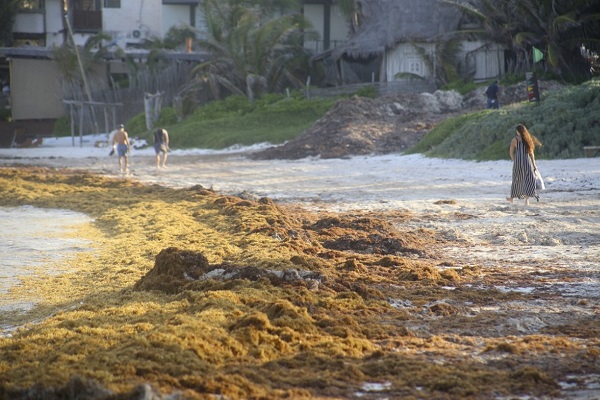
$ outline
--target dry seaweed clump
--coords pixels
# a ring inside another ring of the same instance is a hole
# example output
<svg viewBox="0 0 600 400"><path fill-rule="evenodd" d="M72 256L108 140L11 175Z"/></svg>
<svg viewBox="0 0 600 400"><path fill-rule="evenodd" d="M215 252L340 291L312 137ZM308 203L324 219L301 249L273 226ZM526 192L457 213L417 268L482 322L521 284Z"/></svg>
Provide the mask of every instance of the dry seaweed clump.
<svg viewBox="0 0 600 400"><path fill-rule="evenodd" d="M269 280L271 284L279 286L283 284L302 284L312 290L318 290L319 285L326 278L318 272L310 271L300 271L296 269L276 270L260 268L249 266L239 266L227 264L210 265L206 257L201 253L182 250L172 247L163 250L157 255L155 265L143 278L134 285L133 290L156 290L171 294L179 293L184 290L194 288L194 282L201 282L209 280L229 281L236 280L256 281L261 280Z"/></svg>
<svg viewBox="0 0 600 400"><path fill-rule="evenodd" d="M369 214L317 214L278 205L268 199L251 200L221 195L200 187L176 190L66 171L0 169L0 205L28 205L66 208L87 213L95 219L92 227L80 233L96 242L94 249L66 262L70 273L29 279L17 293L41 299L38 307L24 315L2 312L0 318L21 328L0 338L0 399L162 399L245 399L306 398L323 399L370 398L475 399L519 395L543 398L559 394L559 378L575 373L599 373L597 335L569 334L568 326L559 326L547 335L504 336L495 332L498 315L480 311L497 303L524 300L525 294L504 294L482 287L478 267L461 268L438 258L434 250L444 242L434 231L414 231Z"/></svg>
<svg viewBox="0 0 600 400"><path fill-rule="evenodd" d="M209 265L207 258L201 253L189 251L180 251L176 248L173 247L162 250L157 256L154 268L147 273L142 279L135 284L134 290L157 290L172 294L180 292L182 287L190 280L198 277Z"/></svg>

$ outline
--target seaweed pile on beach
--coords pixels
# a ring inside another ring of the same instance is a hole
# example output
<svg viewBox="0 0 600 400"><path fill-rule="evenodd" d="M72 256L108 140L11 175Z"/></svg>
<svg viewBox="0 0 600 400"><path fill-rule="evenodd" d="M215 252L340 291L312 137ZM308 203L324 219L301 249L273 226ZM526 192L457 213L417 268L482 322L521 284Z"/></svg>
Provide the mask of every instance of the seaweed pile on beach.
<svg viewBox="0 0 600 400"><path fill-rule="evenodd" d="M277 204L265 197L257 200L223 195L199 186L182 189L149 186L125 179L113 179L76 171L39 168L1 168L0 173L0 206L30 205L83 212L95 220L77 234L93 241L93 248L65 261L70 273L24 278L23 284L13 288L9 295L37 301L37 306L26 312L4 312L0 316L4 322L21 327L0 339L0 398L105 399L161 398L176 394L186 399L311 398L486 398L525 394L542 398L559 394L560 384L569 374L600 374L599 330L593 312L566 325L554 326L535 334L521 334L519 330L498 332L497 313L485 311L507 302L528 300L530 293L497 291L492 285L507 278L501 270L482 273L481 267L456 265L439 251L449 239L431 230L411 228L408 222L417 217L407 212L322 214ZM448 218L471 218L458 212Z"/></svg>

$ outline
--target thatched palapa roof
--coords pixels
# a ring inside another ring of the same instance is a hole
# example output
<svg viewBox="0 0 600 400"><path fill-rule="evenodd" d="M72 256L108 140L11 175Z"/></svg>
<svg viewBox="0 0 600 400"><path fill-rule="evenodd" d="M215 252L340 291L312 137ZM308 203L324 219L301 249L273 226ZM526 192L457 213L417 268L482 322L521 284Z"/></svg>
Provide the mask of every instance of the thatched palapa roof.
<svg viewBox="0 0 600 400"><path fill-rule="evenodd" d="M459 9L438 0L361 0L359 2L362 18L361 30L350 39L344 46L337 48L333 51L333 57L337 59L345 55L354 58L367 58L371 56L381 54L398 43L410 41L419 42L430 42L437 41L456 30L460 22L461 14Z"/></svg>

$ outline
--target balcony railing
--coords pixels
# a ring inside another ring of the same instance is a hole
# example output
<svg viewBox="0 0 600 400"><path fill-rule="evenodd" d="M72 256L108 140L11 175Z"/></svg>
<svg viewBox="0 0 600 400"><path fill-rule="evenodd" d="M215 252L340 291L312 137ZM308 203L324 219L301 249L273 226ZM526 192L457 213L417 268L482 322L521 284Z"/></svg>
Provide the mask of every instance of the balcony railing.
<svg viewBox="0 0 600 400"><path fill-rule="evenodd" d="M76 31L84 31L88 32L93 31L102 31L102 11L95 11L73 10L73 29Z"/></svg>
<svg viewBox="0 0 600 400"><path fill-rule="evenodd" d="M308 40L304 42L304 47L312 50L316 53L320 53L327 50L336 48L346 43L346 41L338 40L329 40L329 45L326 49L326 43L322 40Z"/></svg>

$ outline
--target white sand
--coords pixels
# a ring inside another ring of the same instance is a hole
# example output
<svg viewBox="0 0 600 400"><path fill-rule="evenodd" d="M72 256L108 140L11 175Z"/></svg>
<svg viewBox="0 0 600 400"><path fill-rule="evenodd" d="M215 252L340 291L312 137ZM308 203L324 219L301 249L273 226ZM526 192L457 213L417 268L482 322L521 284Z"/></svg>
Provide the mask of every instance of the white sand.
<svg viewBox="0 0 600 400"><path fill-rule="evenodd" d="M116 156L108 157L108 148L94 147L95 141L104 139L105 135L99 137L87 136L81 148L77 137L73 147L71 138L46 140L42 147L27 149L0 149L0 165L37 165L85 169L92 172L176 188L200 185L227 194L248 194L301 205L309 209L336 211L408 211L417 216L408 227L434 229L458 244L444 249L444 256L455 260L458 266L470 264L520 270L572 271L578 275L569 283L549 282L564 295L600 299L600 157L564 160L539 160L538 165L545 179L547 191L542 192L539 204L533 199L527 208L521 199L510 205L505 199L509 193L511 178L511 161L475 162L426 158L419 155L390 155L323 160L319 159L253 161L243 156L254 149L231 149L221 152L198 150L170 152L166 169L156 169L153 148L132 150L130 175L119 175ZM449 204L435 204L440 200L454 200ZM514 290L529 290L515 286Z"/></svg>

